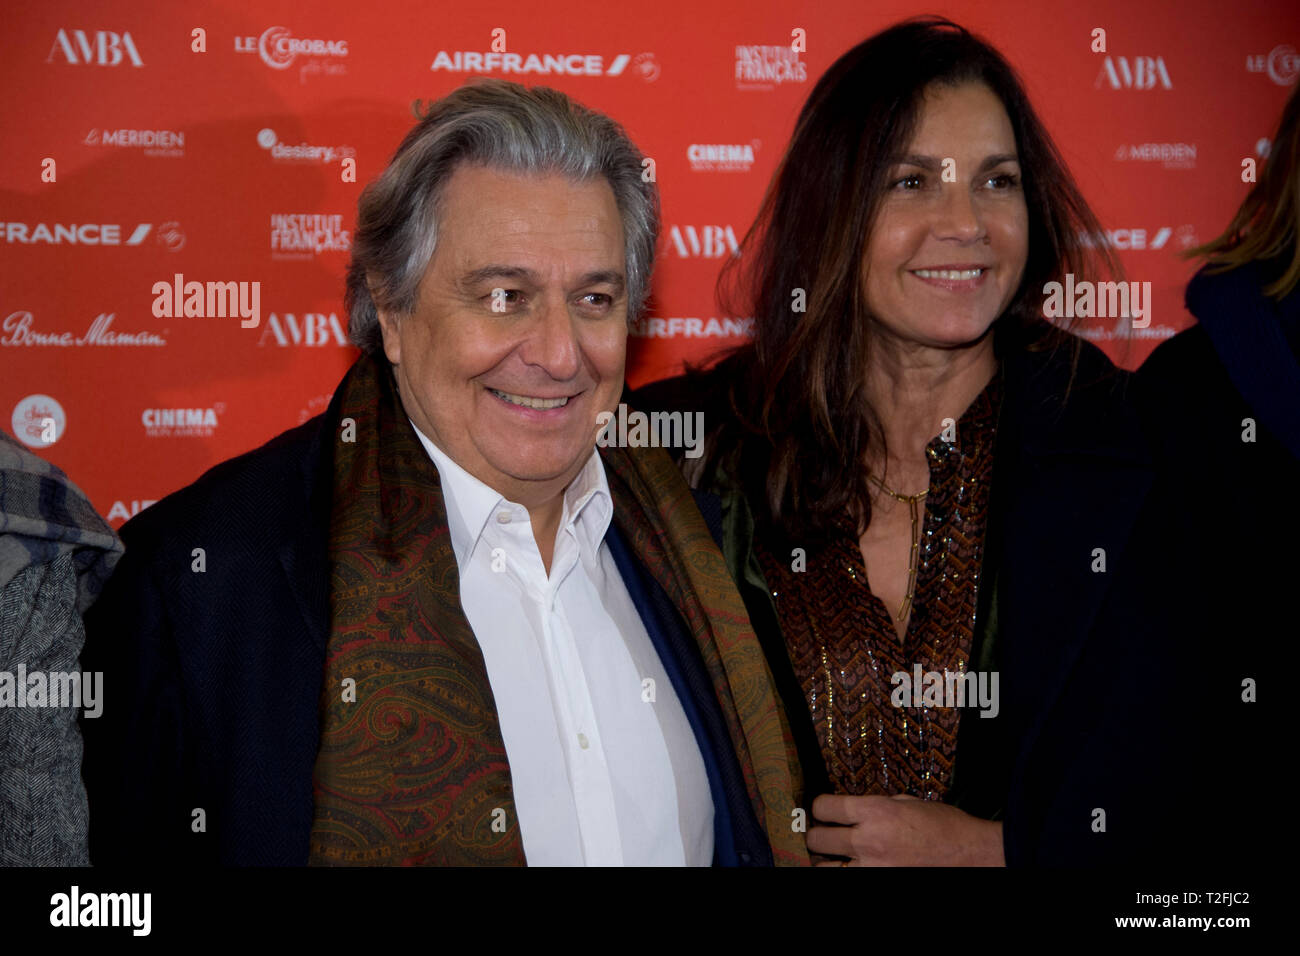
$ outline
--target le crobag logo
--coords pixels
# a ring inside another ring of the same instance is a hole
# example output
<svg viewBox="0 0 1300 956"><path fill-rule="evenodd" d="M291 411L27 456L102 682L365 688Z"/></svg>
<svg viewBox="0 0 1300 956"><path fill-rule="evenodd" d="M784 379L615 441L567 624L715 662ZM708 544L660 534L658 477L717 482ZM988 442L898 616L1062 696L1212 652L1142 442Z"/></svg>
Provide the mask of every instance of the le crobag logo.
<svg viewBox="0 0 1300 956"><path fill-rule="evenodd" d="M67 421L66 413L60 403L50 395L34 394L21 399L14 408L11 417L12 434L20 441L32 448L46 448L60 440L66 431Z"/></svg>
<svg viewBox="0 0 1300 956"><path fill-rule="evenodd" d="M50 51L46 63L61 62L72 65L87 65L113 67L128 63L135 67L143 67L144 63L129 32L119 33L101 30L91 31L59 28Z"/></svg>
<svg viewBox="0 0 1300 956"><path fill-rule="evenodd" d="M138 223L133 228L114 223L44 223L0 222L0 237L6 244L31 244L140 247L152 234L156 243L170 251L178 251L185 246L185 235L176 221L160 223L156 229L153 223ZM124 238L124 228L129 229Z"/></svg>
<svg viewBox="0 0 1300 956"><path fill-rule="evenodd" d="M1275 47L1267 54L1248 55L1246 67L1249 73L1267 73L1271 81L1280 86L1289 86L1294 84L1300 69L1300 56L1292 45L1280 45Z"/></svg>
<svg viewBox="0 0 1300 956"><path fill-rule="evenodd" d="M268 27L260 36L234 37L234 52L248 54L256 53L266 66L283 72L298 63L300 70L300 79L304 82L309 74L340 75L347 73L343 62L349 56L348 41L341 39L307 38L295 36L290 29L280 26Z"/></svg>

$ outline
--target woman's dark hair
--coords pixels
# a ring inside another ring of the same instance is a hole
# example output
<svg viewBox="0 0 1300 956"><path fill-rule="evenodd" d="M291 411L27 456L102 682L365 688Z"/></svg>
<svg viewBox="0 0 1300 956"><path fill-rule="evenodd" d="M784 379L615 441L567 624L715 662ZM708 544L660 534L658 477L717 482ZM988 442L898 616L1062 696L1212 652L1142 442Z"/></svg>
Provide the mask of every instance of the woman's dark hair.
<svg viewBox="0 0 1300 956"><path fill-rule="evenodd" d="M1265 294L1279 300L1290 294L1300 283L1300 244L1297 240L1297 228L1300 223L1300 84L1287 101L1261 175L1240 206L1224 233L1207 243L1186 251L1184 257L1207 257L1207 273L1214 274L1229 271L1256 260L1271 260L1279 274L1264 289Z"/></svg>
<svg viewBox="0 0 1300 956"><path fill-rule="evenodd" d="M755 337L730 357L728 398L737 433L715 439L751 478L755 469L736 461L766 462L765 487L749 496L759 514L789 536L818 537L847 511L865 528L871 511L865 452L884 439L865 393L870 330L863 290L864 253L895 157L905 152L918 122L924 92L933 84L985 83L1004 105L1015 134L1029 219L1028 257L1023 279L1008 308L996 323L999 344L1008 333L1042 326L1043 285L1072 271L1079 278L1095 275L1101 265L1116 276L1121 272L1098 224L1029 101L1012 67L988 44L945 18L921 17L904 21L862 42L839 58L817 83L800 114L793 136L738 258L726 266L719 286L724 303L735 309L738 289L755 314ZM1036 338L1037 349L1067 345L1077 351L1078 339L1051 331ZM805 290L805 312L792 309L795 289Z"/></svg>

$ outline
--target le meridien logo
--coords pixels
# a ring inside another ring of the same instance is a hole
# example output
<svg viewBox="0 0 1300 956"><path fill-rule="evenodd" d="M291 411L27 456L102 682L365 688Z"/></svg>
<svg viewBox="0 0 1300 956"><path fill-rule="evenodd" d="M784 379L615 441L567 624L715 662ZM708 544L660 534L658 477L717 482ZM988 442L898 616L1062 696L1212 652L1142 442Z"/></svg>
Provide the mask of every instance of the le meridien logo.
<svg viewBox="0 0 1300 956"><path fill-rule="evenodd" d="M160 318L185 317L210 318L240 317L242 328L256 328L260 323L260 281L186 282L182 273L176 273L171 283L160 281L153 284L152 291L154 295L153 315Z"/></svg>
<svg viewBox="0 0 1300 956"><path fill-rule="evenodd" d="M896 707L902 708L979 706L981 718L996 718L1000 708L998 696L999 675L997 671L988 672L966 671L924 671L919 663L914 665L912 675L905 671L896 672L890 677L894 689L891 693L891 703Z"/></svg>
<svg viewBox="0 0 1300 956"><path fill-rule="evenodd" d="M603 411L597 415L596 424L602 428L595 443L600 447L646 447L685 448L684 457L694 459L702 455L704 432L704 412L653 412L649 414L629 410L626 404L620 403L615 411Z"/></svg>
<svg viewBox="0 0 1300 956"><path fill-rule="evenodd" d="M134 936L148 936L151 930L151 892L116 893L82 893L77 885L72 885L68 893L56 893L51 896L50 925L56 927L131 927Z"/></svg>

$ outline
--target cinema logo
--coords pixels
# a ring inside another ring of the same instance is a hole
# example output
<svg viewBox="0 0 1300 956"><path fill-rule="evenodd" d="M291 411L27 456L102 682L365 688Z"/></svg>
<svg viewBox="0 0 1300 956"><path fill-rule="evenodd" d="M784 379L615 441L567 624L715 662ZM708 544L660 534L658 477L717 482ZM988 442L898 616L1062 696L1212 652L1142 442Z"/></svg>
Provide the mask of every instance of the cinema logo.
<svg viewBox="0 0 1300 956"><path fill-rule="evenodd" d="M88 346L121 347L134 346L155 347L167 345L166 339L153 332L122 333L111 329L116 313L101 313L95 317L84 335L76 336L71 331L55 332L46 332L36 329L34 315L29 311L16 311L9 314L0 325L0 347L77 347Z"/></svg>
<svg viewBox="0 0 1300 956"><path fill-rule="evenodd" d="M143 155L156 157L173 158L183 157L185 152L185 135L183 131L161 130L121 129L114 130L93 128L87 133L83 141L86 146L97 147L139 149Z"/></svg>
<svg viewBox="0 0 1300 956"><path fill-rule="evenodd" d="M1066 273L1064 284L1054 281L1047 282L1043 288L1045 298L1042 315L1049 320L1064 318L1109 318L1131 319L1133 329L1145 329L1151 325L1151 282L1104 282L1096 283L1086 280L1076 282L1073 273Z"/></svg>
<svg viewBox="0 0 1300 956"><path fill-rule="evenodd" d="M769 91L786 83L803 83L807 81L807 64L800 59L801 54L789 44L781 45L736 45L735 50L735 83L738 90Z"/></svg>
<svg viewBox="0 0 1300 956"><path fill-rule="evenodd" d="M283 144L273 129L264 128L256 135L257 143L263 149L268 151L272 159L277 162L325 165L339 162L345 158L353 158L357 155L355 148L346 145L336 146L319 146L304 142L297 145Z"/></svg>
<svg viewBox="0 0 1300 956"><path fill-rule="evenodd" d="M632 321L629 334L641 338L750 338L753 334L755 321L754 317L738 318L707 318L691 317L647 318L643 317Z"/></svg>
<svg viewBox="0 0 1300 956"><path fill-rule="evenodd" d="M693 172L749 172L755 160L755 153L761 142L756 139L750 143L738 144L690 144L687 148L687 157Z"/></svg>
<svg viewBox="0 0 1300 956"><path fill-rule="evenodd" d="M597 416L596 423L602 429L596 440L597 447L642 448L646 447L685 448L685 458L698 458L702 454L704 435L704 412L653 412L649 414L629 410L626 404L620 403L615 411L602 411Z"/></svg>
<svg viewBox="0 0 1300 956"><path fill-rule="evenodd" d="M149 408L142 410L141 419L147 438L180 438L191 437L206 438L213 437L218 424L218 415L225 412L225 403L215 403L214 406L203 408Z"/></svg>
<svg viewBox="0 0 1300 956"><path fill-rule="evenodd" d="M286 70L300 61L300 82L305 82L308 75L346 75L346 66L339 61L349 56L348 41L295 37L289 29L279 26L267 28L259 37L246 36L234 38L235 52L247 54L257 53L266 66L278 70Z"/></svg>
<svg viewBox="0 0 1300 956"><path fill-rule="evenodd" d="M910 675L907 671L895 672L891 677L891 703L898 708L935 708L978 707L981 718L995 718L999 711L999 675L997 671L924 671L918 662Z"/></svg>
<svg viewBox="0 0 1300 956"><path fill-rule="evenodd" d="M641 53L634 58L628 53L617 54L607 64L602 54L558 53L530 53L483 51L453 51L439 50L431 64L431 71L453 73L556 76L618 77L626 71L648 82L654 82L660 75L660 67L653 53Z"/></svg>
<svg viewBox="0 0 1300 956"><path fill-rule="evenodd" d="M256 328L260 323L260 281L230 281L186 282L182 273L175 273L171 283L164 280L153 284L152 291L155 296L152 311L154 316L160 318L216 318L239 317L243 328Z"/></svg>
<svg viewBox="0 0 1300 956"><path fill-rule="evenodd" d="M325 252L334 251L348 251L351 247L350 231L343 228L342 214L271 214L271 241L272 259L287 260L309 260Z"/></svg>
<svg viewBox="0 0 1300 956"><path fill-rule="evenodd" d="M38 244L59 245L140 247L152 233L157 243L170 251L177 251L185 245L185 235L176 222L166 222L159 225L156 231L152 223L140 223L134 226L123 241L123 227L119 224L63 224L0 222L0 239L9 244Z"/></svg>
<svg viewBox="0 0 1300 956"><path fill-rule="evenodd" d="M15 406L11 415L11 431L14 436L28 446L39 449L51 446L63 437L67 426L67 416L61 404L50 395L34 394L21 399Z"/></svg>
<svg viewBox="0 0 1300 956"><path fill-rule="evenodd" d="M24 663L19 663L16 671L0 671L0 708L23 709L52 708L57 707L82 709L86 718L98 718L102 712L102 696L103 674L99 672L49 672L34 670L29 672Z"/></svg>
<svg viewBox="0 0 1300 956"><path fill-rule="evenodd" d="M1248 56L1246 65L1247 73L1267 73L1271 81L1280 86L1289 86L1294 84L1300 71L1300 57L1294 47L1289 45L1280 45L1275 47L1267 54L1257 54Z"/></svg>
<svg viewBox="0 0 1300 956"><path fill-rule="evenodd" d="M134 936L148 936L151 931L151 892L117 893L81 893L77 885L73 885L68 893L57 893L51 896L50 925L56 927L130 927Z"/></svg>

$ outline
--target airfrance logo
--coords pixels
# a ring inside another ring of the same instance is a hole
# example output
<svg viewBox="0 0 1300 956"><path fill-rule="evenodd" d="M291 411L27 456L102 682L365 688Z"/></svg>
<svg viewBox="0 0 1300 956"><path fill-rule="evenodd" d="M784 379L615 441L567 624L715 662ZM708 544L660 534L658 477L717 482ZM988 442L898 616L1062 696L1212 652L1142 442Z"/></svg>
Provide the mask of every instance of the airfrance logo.
<svg viewBox="0 0 1300 956"><path fill-rule="evenodd" d="M151 892L116 893L81 893L77 885L73 885L68 893L57 893L51 896L50 925L56 927L130 927L134 936L148 936L151 930Z"/></svg>
<svg viewBox="0 0 1300 956"><path fill-rule="evenodd" d="M0 231L7 243L32 244L111 246L123 245L138 246L148 237L153 228L151 223L142 223L135 225L123 243L122 226L118 224L65 224L57 223L52 226L40 222L33 226L23 223L0 223Z"/></svg>
<svg viewBox="0 0 1300 956"><path fill-rule="evenodd" d="M57 55L67 63L73 65L117 66L127 60L135 67L144 66L130 33L125 31L121 34L109 31L95 31L92 35L81 29L69 30L59 28L46 62L54 62Z"/></svg>
<svg viewBox="0 0 1300 956"><path fill-rule="evenodd" d="M156 499L130 499L128 508L128 502L123 500L115 500L106 517L107 522L121 521L125 522L146 508L156 503Z"/></svg>
<svg viewBox="0 0 1300 956"><path fill-rule="evenodd" d="M113 130L96 128L89 131L83 141L85 145L95 147L109 147L139 149L143 155L174 158L184 156L185 136L183 131L124 129Z"/></svg>
<svg viewBox="0 0 1300 956"><path fill-rule="evenodd" d="M303 142L297 145L283 144L273 129L264 128L256 135L257 143L263 149L269 151L271 158L280 162L326 164L336 163L345 158L355 157L356 149L348 145L332 146L313 145Z"/></svg>
<svg viewBox="0 0 1300 956"><path fill-rule="evenodd" d="M1081 244L1090 247L1110 246L1121 251L1159 250L1165 247L1171 237L1175 236L1178 247L1184 249L1197 245L1197 237L1193 226L1189 224L1178 227L1176 234L1173 227L1162 226L1151 232L1143 228L1129 228L1109 229L1099 236L1081 232L1079 236Z"/></svg>
<svg viewBox="0 0 1300 956"><path fill-rule="evenodd" d="M740 318L708 318L690 317L648 318L642 317L631 322L630 336L644 338L752 338L755 321L754 317Z"/></svg>
<svg viewBox="0 0 1300 956"><path fill-rule="evenodd" d="M453 51L439 50L431 64L430 70L457 73L556 76L598 76L613 77L622 75L633 59L629 53L616 54L606 67L602 54L582 53L517 53L486 51ZM659 76L659 67L652 53L639 54L633 73L650 83Z"/></svg>

